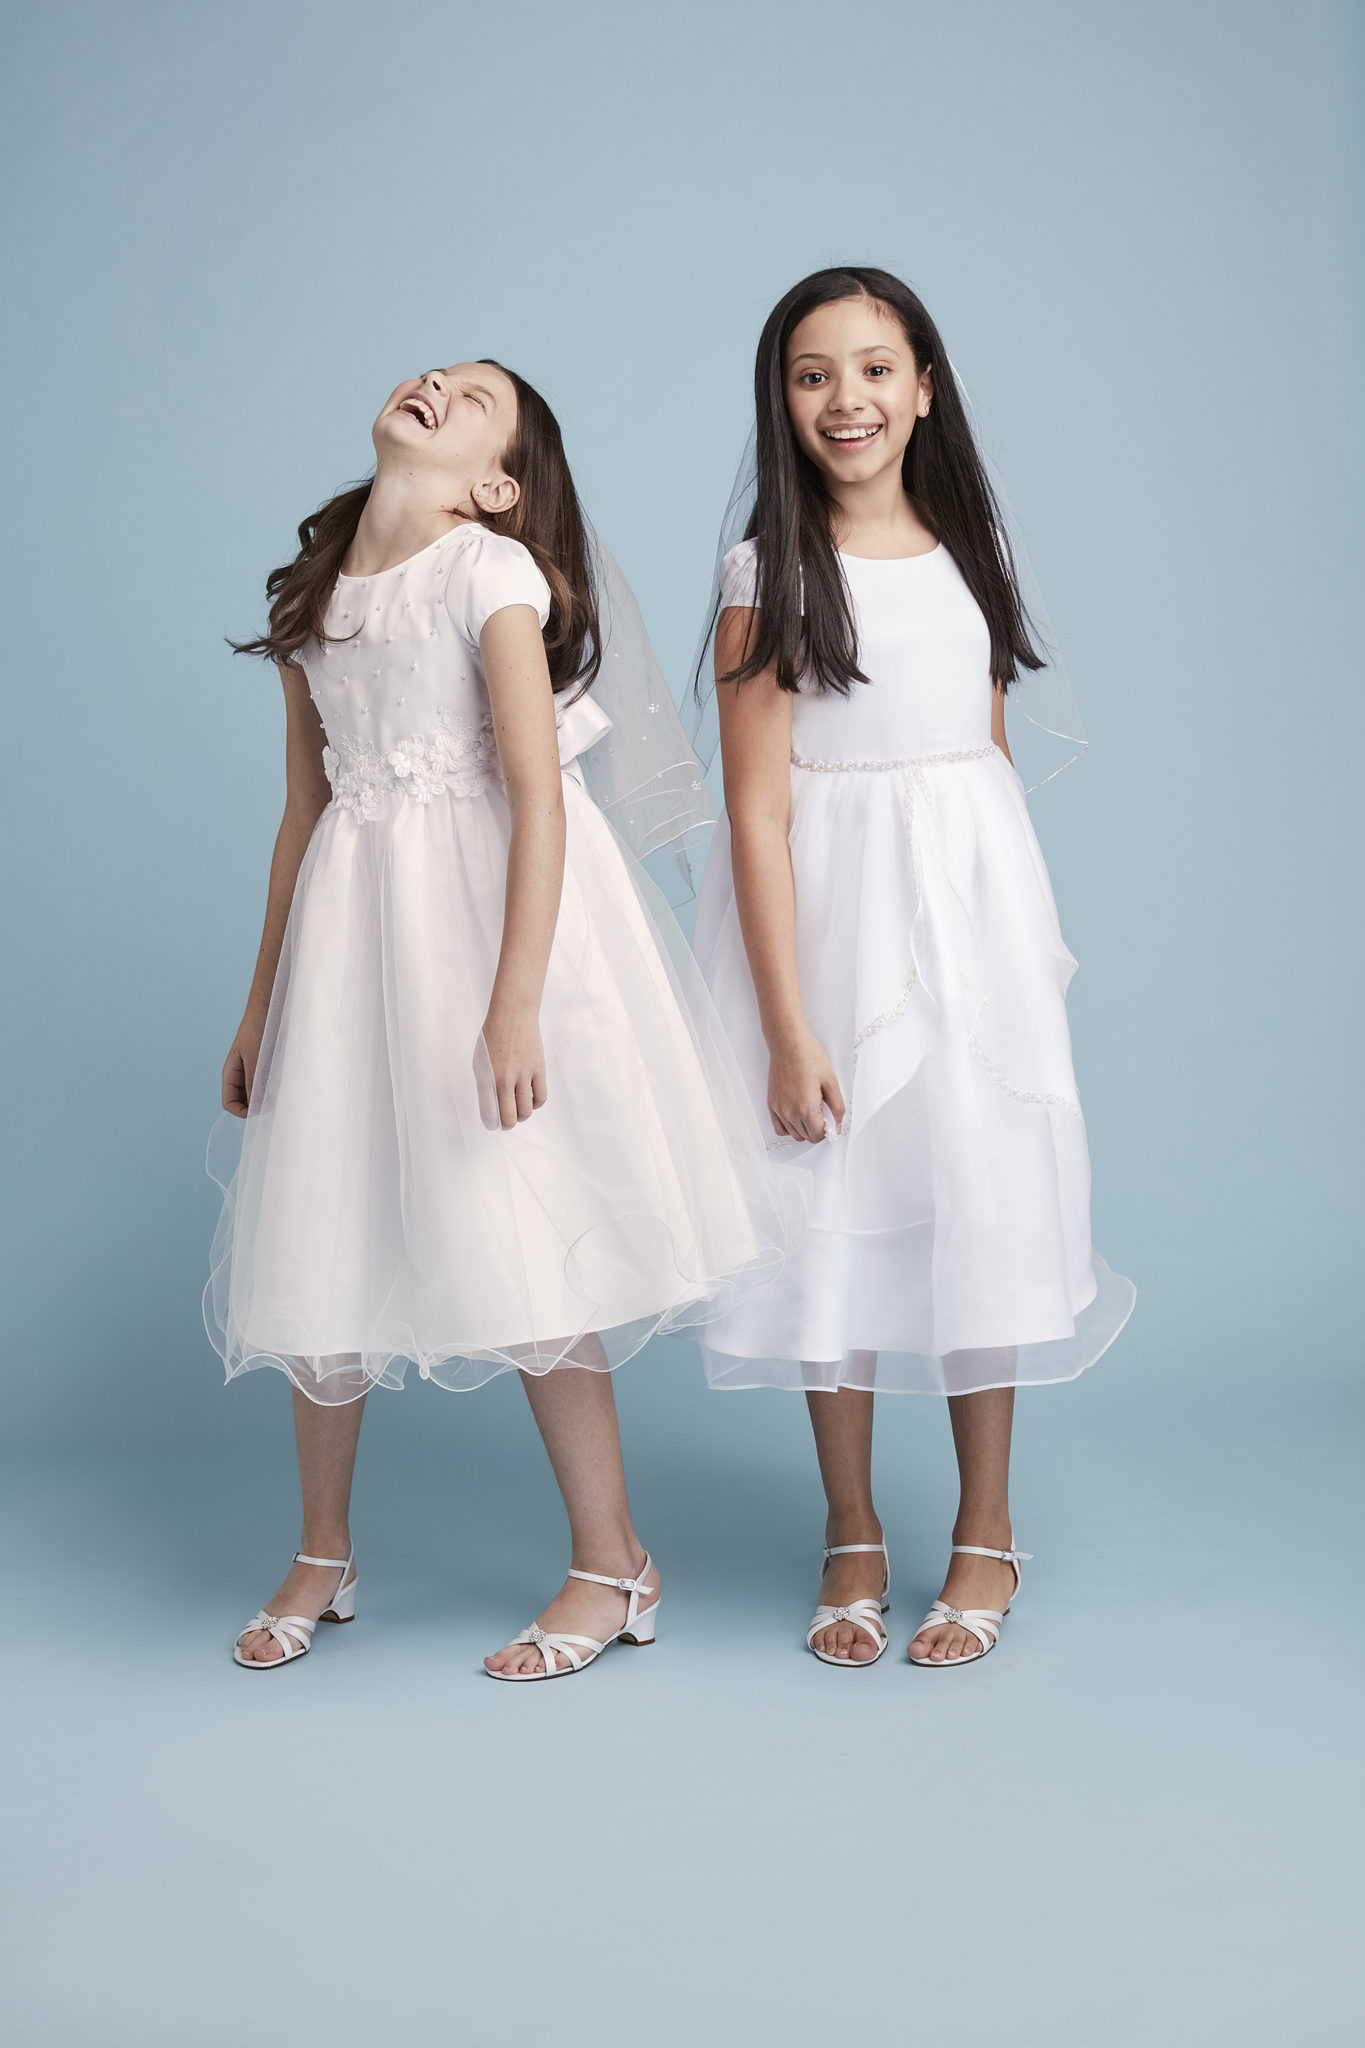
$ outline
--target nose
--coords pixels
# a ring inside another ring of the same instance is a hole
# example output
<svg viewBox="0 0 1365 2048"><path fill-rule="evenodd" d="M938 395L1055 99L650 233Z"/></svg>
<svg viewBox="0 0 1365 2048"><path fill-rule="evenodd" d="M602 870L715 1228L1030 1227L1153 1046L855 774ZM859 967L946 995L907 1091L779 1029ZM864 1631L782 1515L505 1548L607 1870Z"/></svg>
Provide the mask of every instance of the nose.
<svg viewBox="0 0 1365 2048"><path fill-rule="evenodd" d="M840 384L830 401L830 411L837 413L848 413L860 411L863 407L863 393L856 383Z"/></svg>

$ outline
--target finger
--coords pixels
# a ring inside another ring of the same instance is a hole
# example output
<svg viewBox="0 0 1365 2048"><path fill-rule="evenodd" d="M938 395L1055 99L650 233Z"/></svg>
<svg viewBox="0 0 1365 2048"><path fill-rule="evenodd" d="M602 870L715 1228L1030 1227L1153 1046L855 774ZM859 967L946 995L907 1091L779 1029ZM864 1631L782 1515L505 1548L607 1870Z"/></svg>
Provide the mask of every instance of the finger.
<svg viewBox="0 0 1365 2048"><path fill-rule="evenodd" d="M533 1073L532 1082L532 1101L535 1108L543 1107L548 1099L548 1087L545 1073L543 1069L538 1069Z"/></svg>
<svg viewBox="0 0 1365 2048"><path fill-rule="evenodd" d="M534 1106L532 1081L529 1076L524 1075L519 1077L515 1085L516 1112L518 1121L528 1120L532 1114Z"/></svg>
<svg viewBox="0 0 1365 2048"><path fill-rule="evenodd" d="M515 1088L509 1081L500 1080L497 1085L498 1108L501 1127L506 1131L515 1128L518 1119Z"/></svg>
<svg viewBox="0 0 1365 2048"><path fill-rule="evenodd" d="M828 1105L835 1122L836 1130L841 1129L846 1112L845 1102L837 1081L831 1078L824 1086L823 1099Z"/></svg>
<svg viewBox="0 0 1365 2048"><path fill-rule="evenodd" d="M826 1133L823 1115L818 1105L814 1111L807 1110L802 1112L802 1128L809 1143L817 1144L824 1141Z"/></svg>

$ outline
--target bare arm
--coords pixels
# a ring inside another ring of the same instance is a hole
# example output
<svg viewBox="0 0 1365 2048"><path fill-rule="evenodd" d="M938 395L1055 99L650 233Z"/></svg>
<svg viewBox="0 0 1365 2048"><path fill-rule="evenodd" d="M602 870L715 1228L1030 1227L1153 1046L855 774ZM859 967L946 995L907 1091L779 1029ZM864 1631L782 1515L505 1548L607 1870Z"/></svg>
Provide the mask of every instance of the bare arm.
<svg viewBox="0 0 1365 2048"><path fill-rule="evenodd" d="M480 647L511 818L511 828L502 943L482 1039L491 1062L499 1123L509 1130L547 1100L545 1064L539 1025L539 1011L560 904L565 851L565 815L553 696L538 617L532 606L517 604L495 611L482 629Z"/></svg>
<svg viewBox="0 0 1365 2048"><path fill-rule="evenodd" d="M1005 706L1006 694L1004 688L998 683L994 686L992 708L991 733L993 743L1003 752L1007 760L1014 766L1006 734L1005 715Z"/></svg>
<svg viewBox="0 0 1365 2048"><path fill-rule="evenodd" d="M222 1071L222 1107L236 1116L246 1116L261 1039L299 868L317 822L331 795L321 760L325 734L302 670L282 663L280 671L286 702L286 802L272 857L264 929L245 1011Z"/></svg>
<svg viewBox="0 0 1365 2048"><path fill-rule="evenodd" d="M770 672L741 684L717 683L726 807L730 822L736 903L770 1060L768 1106L774 1129L779 1135L819 1143L825 1136L823 1105L827 1103L839 1127L846 1108L828 1056L808 1027L802 1003L797 960L795 887L789 848L790 806L791 693L781 690ZM714 654L718 679L739 665L755 613L729 607L720 616Z"/></svg>

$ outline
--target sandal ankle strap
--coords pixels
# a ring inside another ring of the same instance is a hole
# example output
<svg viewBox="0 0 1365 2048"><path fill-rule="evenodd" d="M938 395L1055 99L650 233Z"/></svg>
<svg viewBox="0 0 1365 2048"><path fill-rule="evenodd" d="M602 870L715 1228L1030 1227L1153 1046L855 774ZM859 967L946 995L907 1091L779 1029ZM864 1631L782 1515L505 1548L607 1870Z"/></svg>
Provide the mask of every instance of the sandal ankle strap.
<svg viewBox="0 0 1365 2048"><path fill-rule="evenodd" d="M954 1543L951 1547L952 1553L972 1554L984 1556L1017 1565L1023 1561L1031 1561L1033 1554L1012 1549L998 1550L979 1546Z"/></svg>
<svg viewBox="0 0 1365 2048"><path fill-rule="evenodd" d="M648 1576L648 1563L639 1578L621 1577L613 1577L572 1569L566 1573L569 1578L596 1583L625 1592L642 1594L653 1590L643 1582Z"/></svg>
<svg viewBox="0 0 1365 2048"><path fill-rule="evenodd" d="M823 1549L826 1560L838 1555L858 1553L879 1553L885 1557L887 1553L885 1541L877 1543L864 1543L833 1546L826 1544Z"/></svg>
<svg viewBox="0 0 1365 2048"><path fill-rule="evenodd" d="M314 1566L345 1570L349 1569L353 1559L353 1552L345 1559L327 1558L298 1553L294 1554L294 1562Z"/></svg>

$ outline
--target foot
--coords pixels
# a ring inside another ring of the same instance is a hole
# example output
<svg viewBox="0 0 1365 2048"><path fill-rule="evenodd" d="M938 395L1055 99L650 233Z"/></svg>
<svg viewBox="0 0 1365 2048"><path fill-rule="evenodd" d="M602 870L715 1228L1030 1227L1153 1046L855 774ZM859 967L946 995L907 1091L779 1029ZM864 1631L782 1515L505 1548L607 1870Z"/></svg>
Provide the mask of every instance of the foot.
<svg viewBox="0 0 1365 2048"><path fill-rule="evenodd" d="M952 1557L940 1598L948 1605L961 1610L977 1608L1004 1613L1016 1590L1015 1570L997 1559L955 1553ZM976 1656L981 1650L980 1639L958 1624L941 1622L922 1629L909 1646L910 1657L936 1663L958 1661ZM1009 1531L984 1535L955 1532L954 1542L978 1542L984 1547L1002 1549L1013 1548Z"/></svg>
<svg viewBox="0 0 1365 2048"><path fill-rule="evenodd" d="M266 1604L264 1611L275 1617L296 1614L316 1622L335 1600L344 1580L348 1583L356 1578L356 1568L353 1562L345 1575L336 1568L294 1564L276 1593ZM241 1656L250 1662L269 1663L282 1660L284 1652L278 1641L265 1630L258 1629L244 1636L238 1647ZM337 1548L314 1549L308 1545L303 1546L311 1555L344 1556L349 1550L349 1542L344 1539Z"/></svg>
<svg viewBox="0 0 1365 2048"><path fill-rule="evenodd" d="M566 1579L563 1588L535 1620L546 1633L582 1635L604 1643L624 1626L629 1606L629 1594L583 1580ZM537 1644L511 1644L483 1661L491 1673L513 1675L544 1670L546 1663ZM638 1602L639 1610L650 1608L659 1597L660 1574L652 1563ZM634 1577L644 1569L646 1552L637 1548L632 1559L619 1565L620 1576ZM585 1561L579 1568L609 1574L613 1566L594 1557ZM563 1669L562 1655L555 1662Z"/></svg>
<svg viewBox="0 0 1365 2048"><path fill-rule="evenodd" d="M886 1585L886 1561L880 1553L860 1553L831 1557L821 1577L817 1604L837 1607L850 1605L859 1598L881 1601ZM811 1648L841 1661L866 1662L878 1655L878 1645L870 1633L854 1622L831 1623L811 1637ZM881 1543L882 1529L874 1525L838 1533L827 1533L826 1540L830 1545L859 1542Z"/></svg>

